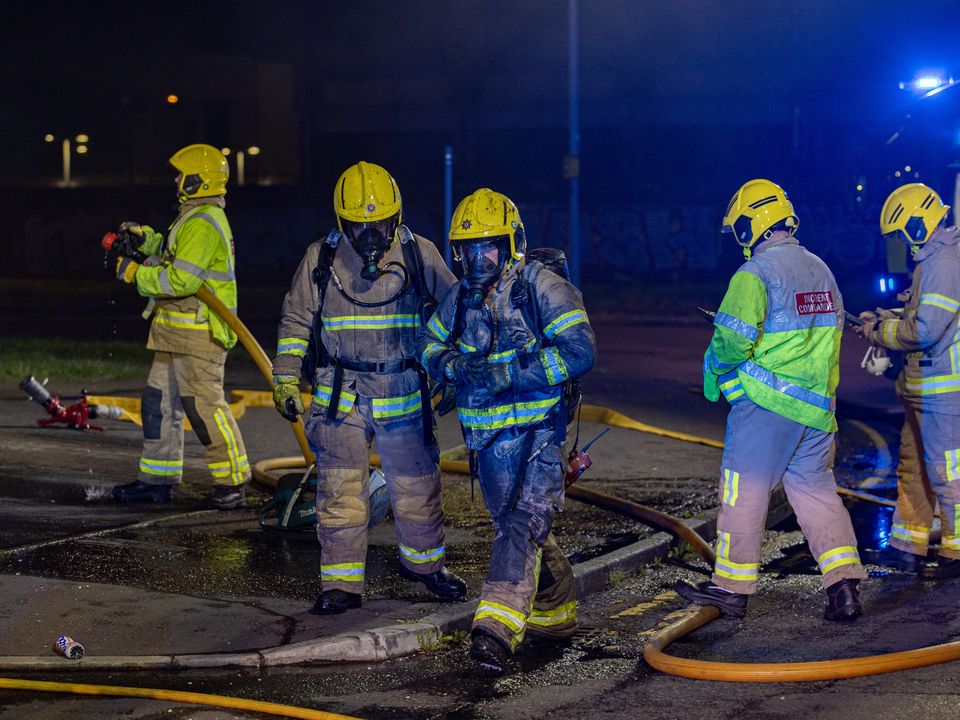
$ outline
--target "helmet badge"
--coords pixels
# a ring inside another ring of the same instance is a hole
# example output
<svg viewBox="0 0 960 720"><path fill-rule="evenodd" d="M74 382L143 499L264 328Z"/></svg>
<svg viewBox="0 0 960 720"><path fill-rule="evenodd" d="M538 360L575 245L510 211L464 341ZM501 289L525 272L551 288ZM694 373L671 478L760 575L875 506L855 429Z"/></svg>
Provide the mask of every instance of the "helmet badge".
<svg viewBox="0 0 960 720"><path fill-rule="evenodd" d="M367 203L366 210L368 213L372 213L376 211L376 207L375 203Z"/></svg>
<svg viewBox="0 0 960 720"><path fill-rule="evenodd" d="M462 221L462 229L466 230L470 229L472 225L471 221L469 219Z"/></svg>

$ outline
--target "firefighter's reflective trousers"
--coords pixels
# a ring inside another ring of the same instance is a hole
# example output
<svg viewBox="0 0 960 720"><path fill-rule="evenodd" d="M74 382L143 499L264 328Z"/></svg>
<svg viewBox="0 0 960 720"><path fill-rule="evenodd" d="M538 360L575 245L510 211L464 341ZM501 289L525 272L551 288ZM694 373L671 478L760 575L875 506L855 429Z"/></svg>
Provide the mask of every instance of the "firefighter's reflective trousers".
<svg viewBox="0 0 960 720"><path fill-rule="evenodd" d="M421 575L436 572L444 566L445 551L440 493L439 449L436 441L425 448L423 440L423 422L419 413L404 421L381 424L373 418L372 399L358 396L350 414L340 421L326 418L326 408L314 404L306 429L307 438L315 454L318 471L317 512L317 536L321 546L321 584L324 591L335 589L360 594L364 589L369 511L369 465L371 442L379 454L396 525L400 562L408 569Z"/></svg>
<svg viewBox="0 0 960 720"><path fill-rule="evenodd" d="M215 483L230 486L242 484L252 476L243 440L223 392L224 362L187 355L157 351L141 399L144 442L139 468L139 480L153 484L175 484L181 480L183 467L184 417L188 418L192 428L205 449L205 460Z"/></svg>
<svg viewBox="0 0 960 720"><path fill-rule="evenodd" d="M750 594L756 591L763 533L770 494L780 481L823 576L824 588L844 579L862 579L867 576L861 565L849 515L837 493L832 467L834 434L803 425L760 407L744 397L732 404L728 417L719 488L721 501L713 583L732 592Z"/></svg>
<svg viewBox="0 0 960 720"><path fill-rule="evenodd" d="M507 428L478 453L479 480L484 500L492 518L495 532L489 571L482 588L473 626L494 634L513 650L522 641L526 631L542 636L567 637L576 632L576 592L571 566L550 533L554 512L562 509L564 470L561 451L565 430L555 413L535 426Z"/></svg>
<svg viewBox="0 0 960 720"><path fill-rule="evenodd" d="M960 558L960 432L960 416L934 413L907 403L902 433L898 469L898 498L891 529L890 544L900 550L923 556L927 553L930 532L937 503L940 507L941 539L940 555L952 559Z"/></svg>

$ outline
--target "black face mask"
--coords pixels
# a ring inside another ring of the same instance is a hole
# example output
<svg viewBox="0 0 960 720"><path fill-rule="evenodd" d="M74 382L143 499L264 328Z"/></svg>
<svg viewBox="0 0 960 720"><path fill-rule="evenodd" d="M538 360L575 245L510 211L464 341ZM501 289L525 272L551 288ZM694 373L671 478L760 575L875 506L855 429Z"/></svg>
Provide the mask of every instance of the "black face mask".
<svg viewBox="0 0 960 720"><path fill-rule="evenodd" d="M499 265L491 260L486 255L476 254L466 260L465 277L467 284L464 297L464 302L468 308L476 310L482 306L487 293L500 276L501 269Z"/></svg>
<svg viewBox="0 0 960 720"><path fill-rule="evenodd" d="M350 238L351 245L364 262L361 272L361 278L372 282L377 279L382 272L379 267L379 263L390 246L391 240L374 227L366 227L355 238L351 233Z"/></svg>

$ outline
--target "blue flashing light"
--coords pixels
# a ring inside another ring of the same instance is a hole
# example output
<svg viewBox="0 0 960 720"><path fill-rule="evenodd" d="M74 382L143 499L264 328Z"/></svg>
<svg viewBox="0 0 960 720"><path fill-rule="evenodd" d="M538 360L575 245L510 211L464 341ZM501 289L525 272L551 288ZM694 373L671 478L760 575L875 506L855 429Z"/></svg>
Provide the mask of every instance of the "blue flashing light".
<svg viewBox="0 0 960 720"><path fill-rule="evenodd" d="M894 285L894 279L893 277L889 277L888 279L887 277L887 285L890 292L893 292L895 288Z"/></svg>
<svg viewBox="0 0 960 720"><path fill-rule="evenodd" d="M922 90L931 90L937 88L944 83L941 78L934 76L921 76L915 80L914 84L917 89Z"/></svg>
<svg viewBox="0 0 960 720"><path fill-rule="evenodd" d="M886 293L886 278L881 277L879 281L879 285L881 293Z"/></svg>

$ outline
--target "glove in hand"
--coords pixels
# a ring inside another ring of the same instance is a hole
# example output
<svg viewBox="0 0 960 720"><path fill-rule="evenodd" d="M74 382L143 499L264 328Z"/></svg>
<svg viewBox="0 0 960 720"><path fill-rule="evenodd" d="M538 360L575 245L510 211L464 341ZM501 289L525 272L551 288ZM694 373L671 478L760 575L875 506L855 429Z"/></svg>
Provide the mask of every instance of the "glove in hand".
<svg viewBox="0 0 960 720"><path fill-rule="evenodd" d="M485 385L485 376L489 363L482 355L474 354L458 354L446 363L444 371L445 376L456 384L467 384L481 387Z"/></svg>
<svg viewBox="0 0 960 720"><path fill-rule="evenodd" d="M441 394L439 401L435 404L434 409L440 417L444 416L456 408L456 391L454 386L449 384L442 384L438 390Z"/></svg>
<svg viewBox="0 0 960 720"><path fill-rule="evenodd" d="M512 385L512 379L510 371L511 363L503 362L492 363L485 361L486 365L486 370L484 374L484 386L491 395L498 395L510 389Z"/></svg>
<svg viewBox="0 0 960 720"><path fill-rule="evenodd" d="M278 376L274 378L273 402L278 413L290 422L296 422L299 415L305 412L298 379Z"/></svg>
<svg viewBox="0 0 960 720"><path fill-rule="evenodd" d="M116 278L128 284L134 284L136 280L136 273L140 266L137 262L127 257L122 256L117 258L116 269Z"/></svg>

